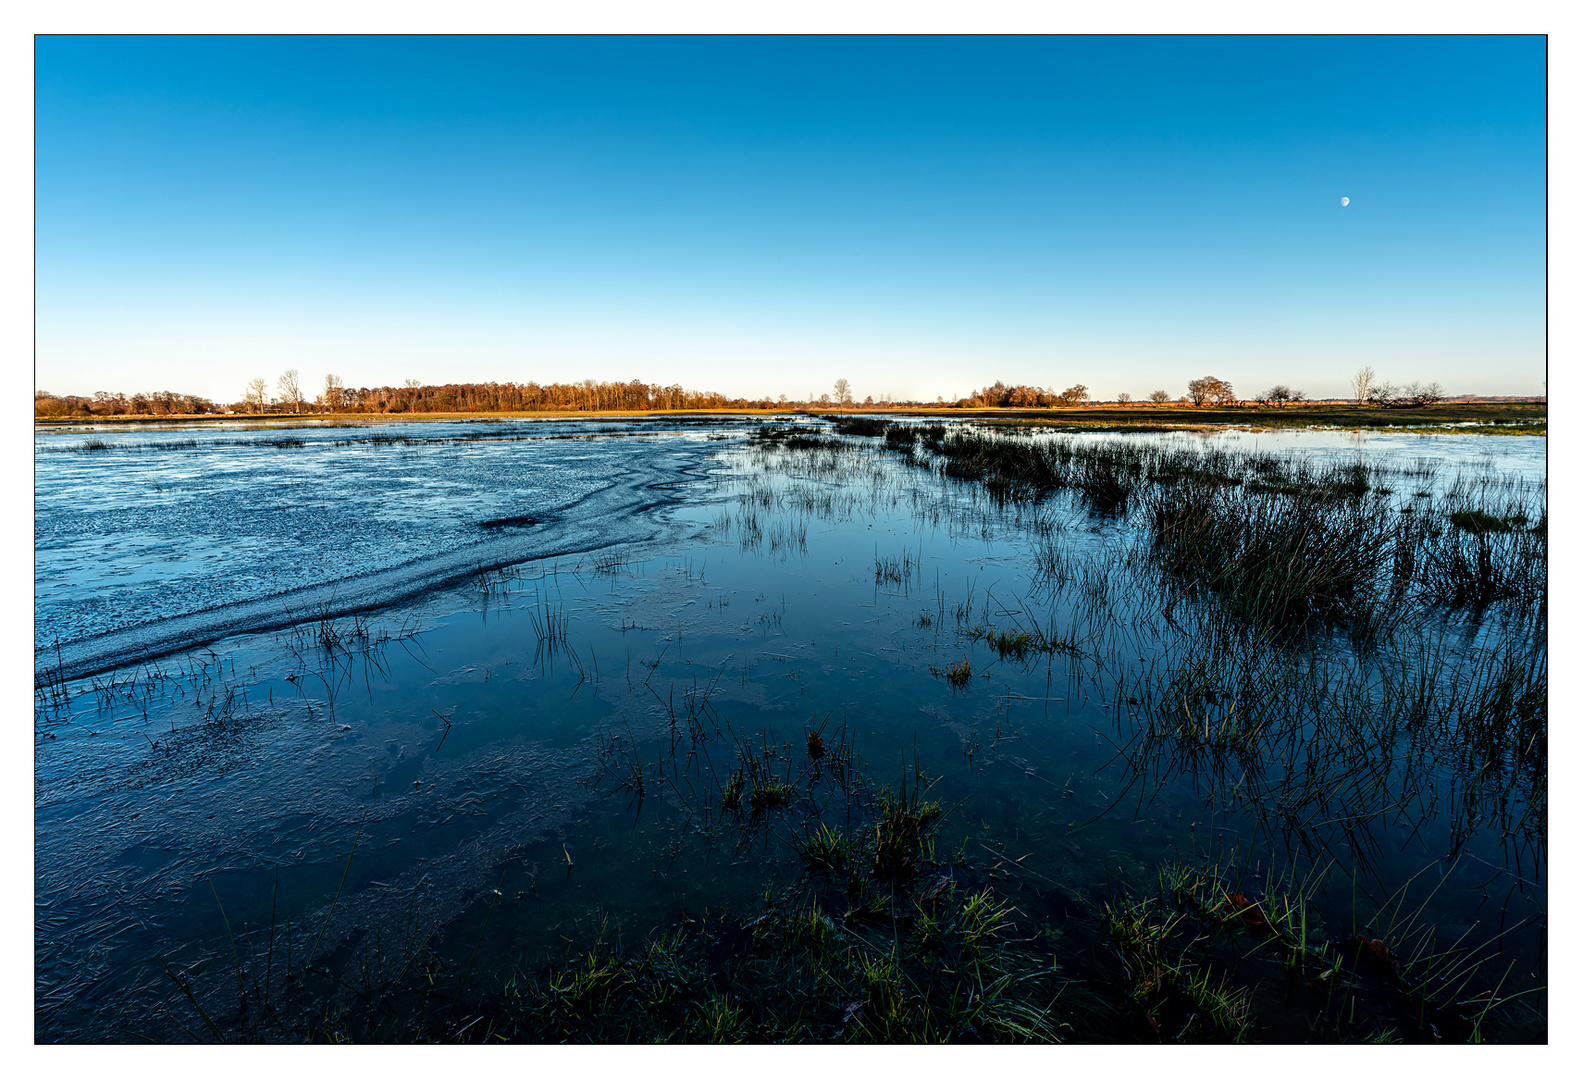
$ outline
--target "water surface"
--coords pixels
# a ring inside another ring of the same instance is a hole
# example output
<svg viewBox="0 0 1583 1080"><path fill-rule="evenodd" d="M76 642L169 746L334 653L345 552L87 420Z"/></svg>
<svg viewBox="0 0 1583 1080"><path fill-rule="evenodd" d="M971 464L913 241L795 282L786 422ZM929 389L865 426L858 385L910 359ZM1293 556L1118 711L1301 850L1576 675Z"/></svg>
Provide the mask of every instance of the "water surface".
<svg viewBox="0 0 1583 1080"><path fill-rule="evenodd" d="M1191 659L1191 643L1140 631L1149 604L1108 595L1107 575L1127 557L1135 526L1059 496L1035 505L996 505L979 486L899 463L868 439L847 455L751 445L751 424L603 427L525 423L399 425L290 431L227 430L102 434L110 449L69 452L84 433L43 432L38 445L37 665L79 676L64 701L41 694L36 727L36 1020L40 1040L175 1038L168 962L222 1015L233 941L261 944L271 927L332 965L351 965L361 943L421 922L448 956L480 955L484 979L583 931L598 911L638 934L725 907L748 910L767 882L795 880L797 830L860 813L860 803L821 779L787 815L748 826L720 808L720 788L745 751L769 755L788 776L807 776L806 735L849 741L877 783L923 769L947 814L939 848L1006 860L1000 879L1059 938L1065 903L1101 899L1116 879L1143 887L1170 858L1235 855L1253 897L1281 869L1326 867L1325 919L1343 932L1367 929L1396 895L1423 901L1449 941L1476 923L1516 927L1501 944L1522 979L1543 979L1543 817L1456 812L1457 767L1411 758L1425 794L1416 813L1372 816L1341 829L1308 815L1301 835L1249 804L1247 778L1140 752L1127 689ZM1543 439L1227 432L1206 442L1335 460L1436 458L1435 485L1468 468L1544 481ZM1085 645L1070 653L1003 656L984 634L1032 627ZM1039 561L1052 544L1075 570L1056 585ZM960 687L943 677L959 661L973 671ZM1204 445L1198 434L1130 437Z"/></svg>

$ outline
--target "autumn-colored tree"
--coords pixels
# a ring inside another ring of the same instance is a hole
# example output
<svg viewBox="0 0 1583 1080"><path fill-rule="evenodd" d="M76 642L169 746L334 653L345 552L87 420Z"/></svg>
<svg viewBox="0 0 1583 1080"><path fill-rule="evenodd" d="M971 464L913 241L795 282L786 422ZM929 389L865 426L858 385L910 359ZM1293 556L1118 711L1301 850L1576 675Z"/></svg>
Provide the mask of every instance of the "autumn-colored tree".
<svg viewBox="0 0 1583 1080"><path fill-rule="evenodd" d="M1231 384L1211 375L1207 375L1201 378L1192 380L1188 383L1188 398L1194 406L1201 406L1207 402L1221 405L1234 403L1236 399Z"/></svg>
<svg viewBox="0 0 1583 1080"><path fill-rule="evenodd" d="M345 388L341 378L333 374L326 374L325 379L325 386L318 402L323 409L328 412L335 411L342 407Z"/></svg>

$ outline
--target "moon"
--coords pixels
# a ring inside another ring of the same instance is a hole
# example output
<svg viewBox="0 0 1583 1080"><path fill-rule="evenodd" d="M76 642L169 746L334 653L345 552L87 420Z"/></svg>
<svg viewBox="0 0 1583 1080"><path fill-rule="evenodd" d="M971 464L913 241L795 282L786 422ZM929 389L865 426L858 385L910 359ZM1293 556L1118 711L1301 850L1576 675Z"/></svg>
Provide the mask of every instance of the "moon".
<svg viewBox="0 0 1583 1080"><path fill-rule="evenodd" d="M1342 197L1340 202L1343 207L1349 205L1350 201L1350 197Z"/></svg>

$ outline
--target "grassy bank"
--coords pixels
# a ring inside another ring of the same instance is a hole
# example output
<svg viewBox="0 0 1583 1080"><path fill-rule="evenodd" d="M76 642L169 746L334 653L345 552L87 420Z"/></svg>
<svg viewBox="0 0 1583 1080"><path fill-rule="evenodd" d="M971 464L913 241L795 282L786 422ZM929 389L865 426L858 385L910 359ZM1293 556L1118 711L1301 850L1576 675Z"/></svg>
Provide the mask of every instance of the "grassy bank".
<svg viewBox="0 0 1583 1080"><path fill-rule="evenodd" d="M1334 427L1347 428L1380 428L1403 427L1477 433L1498 430L1508 433L1545 435L1547 412L1546 402L1513 401L1509 402L1450 402L1411 408L1361 408L1347 403L1307 403L1279 406L1245 403L1228 407L1182 405L1101 405L1047 408L965 408L848 410L900 416L928 416L943 419L970 419L991 424L1034 424L1069 428L1075 431L1120 431L1232 425L1271 428ZM1503 425L1503 429L1466 428L1468 424ZM836 410L815 410L825 416Z"/></svg>

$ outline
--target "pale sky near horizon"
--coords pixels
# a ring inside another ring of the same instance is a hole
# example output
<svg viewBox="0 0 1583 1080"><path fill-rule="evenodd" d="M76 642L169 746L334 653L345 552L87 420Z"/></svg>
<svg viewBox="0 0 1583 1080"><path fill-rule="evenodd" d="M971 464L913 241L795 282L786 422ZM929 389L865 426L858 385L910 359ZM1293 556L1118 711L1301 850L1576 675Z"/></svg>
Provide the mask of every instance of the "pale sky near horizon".
<svg viewBox="0 0 1583 1080"><path fill-rule="evenodd" d="M1543 37L1051 38L116 38L38 37L36 47L36 386L59 393L169 389L237 401L248 379L296 367L309 388L333 371L351 386L422 382L641 379L741 395L817 395L845 376L859 397L954 398L993 380L1141 395L1215 373L1247 396L1277 381L1330 397L1365 363L1390 381L1439 380L1451 393L1536 394L1545 392L1546 46Z"/></svg>

